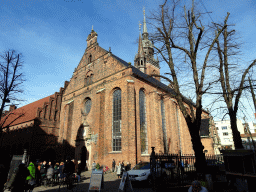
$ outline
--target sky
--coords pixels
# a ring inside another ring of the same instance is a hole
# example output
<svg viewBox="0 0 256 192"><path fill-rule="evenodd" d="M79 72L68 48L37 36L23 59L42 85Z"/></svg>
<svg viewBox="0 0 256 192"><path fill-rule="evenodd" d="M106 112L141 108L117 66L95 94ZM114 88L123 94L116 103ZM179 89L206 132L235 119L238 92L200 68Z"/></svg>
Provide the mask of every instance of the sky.
<svg viewBox="0 0 256 192"><path fill-rule="evenodd" d="M138 48L137 41L139 34L139 21L143 23L143 7L145 7L147 16L161 5L164 0L54 0L0 0L0 53L10 49L14 49L23 55L24 65L23 69L26 80L23 85L25 91L22 96L25 101L20 103L18 107L22 106L58 92L60 88L64 86L64 81L69 81L83 54L86 48L86 39L92 28L97 32L99 45L107 50L111 47L111 51L116 55L122 59L133 64L135 55ZM229 22L234 23L236 31L238 31L244 43L243 51L245 60L249 62L256 57L256 0L230 0L226 1L218 0L195 0L201 10L212 13L205 15L215 22L223 21L227 13L230 12ZM253 121L252 102L245 100L246 110L248 121ZM162 74L168 70L164 63L160 63ZM180 0L184 4L189 4L191 0ZM148 33L152 29L148 25Z"/></svg>

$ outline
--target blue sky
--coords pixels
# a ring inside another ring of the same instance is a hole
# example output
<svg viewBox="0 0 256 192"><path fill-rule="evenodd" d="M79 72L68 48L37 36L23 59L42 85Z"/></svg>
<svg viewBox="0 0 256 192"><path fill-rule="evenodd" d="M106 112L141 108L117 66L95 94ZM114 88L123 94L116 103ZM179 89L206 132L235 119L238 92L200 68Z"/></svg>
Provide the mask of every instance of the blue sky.
<svg viewBox="0 0 256 192"><path fill-rule="evenodd" d="M106 49L110 47L113 53L128 62L133 62L138 47L136 43L139 33L138 22L143 20L143 6L146 10L146 15L157 8L164 0L55 0L47 1L35 0L0 0L0 53L11 48L23 54L24 62L24 72L26 76L26 82L24 83L25 93L23 96L26 101L20 104L19 107L37 100L52 94L57 91L64 85L64 81L70 80L75 67L77 66L86 48L86 39L91 30L92 26L98 34L98 41L100 46ZM235 28L239 33L242 39L245 44L243 48L245 61L249 61L256 58L256 38L255 34L256 28L256 5L255 1L232 0L226 1L216 0L212 1L206 0L195 0L201 10L211 12L211 17L215 22L222 21L226 14L230 12L229 22L236 24ZM248 108L248 120L253 120L252 111ZM168 69L162 64L161 73L166 72ZM189 4L190 0L182 0L183 3ZM150 32L150 25L147 30Z"/></svg>

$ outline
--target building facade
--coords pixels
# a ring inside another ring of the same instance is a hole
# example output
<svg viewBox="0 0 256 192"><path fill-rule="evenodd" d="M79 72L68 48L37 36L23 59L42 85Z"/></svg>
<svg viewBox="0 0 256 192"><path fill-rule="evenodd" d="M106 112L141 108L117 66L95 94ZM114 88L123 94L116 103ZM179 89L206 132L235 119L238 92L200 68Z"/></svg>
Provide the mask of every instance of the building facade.
<svg viewBox="0 0 256 192"><path fill-rule="evenodd" d="M87 47L69 82L65 82L65 86L61 90L61 92L53 97L43 99L46 103L41 104L37 103L36 114L33 118L39 122L37 125L39 130L43 130L44 134L33 132L33 137L39 137L35 140L39 142L42 135L47 135L47 139L52 138L48 135L53 135L54 140L50 143L46 140L44 145L36 145L41 154L36 156L43 159L46 149L54 151L56 158L64 158L68 155L77 160L82 160L89 168L94 160L102 165L106 165L111 166L112 160L130 162L133 167L139 160L146 161L150 160L151 147L155 147L155 151L161 153L171 153L194 154L192 147L191 139L186 122L175 100L171 98L170 93L174 93L173 89L160 82L159 77L153 78L151 74L160 74L159 61L154 58L154 51L152 43L148 38L145 16L144 14L143 33L139 35L139 39L138 52L135 57L134 62L134 66L124 61L112 53L110 49L108 51L99 46L98 39L98 35L93 29L87 38ZM209 154L214 154L213 143L208 130L208 135L203 133L202 142ZM203 110L202 118L209 119L209 114ZM204 127L209 129L209 120ZM31 143L31 154L35 143ZM31 126L31 130L35 129Z"/></svg>
<svg viewBox="0 0 256 192"><path fill-rule="evenodd" d="M215 126L217 127L218 133L221 143L221 149L235 149L233 140L233 136L230 123L230 120L225 120L221 121L215 121ZM241 120L237 120L237 126L238 130L242 135L244 132L244 128L243 124Z"/></svg>

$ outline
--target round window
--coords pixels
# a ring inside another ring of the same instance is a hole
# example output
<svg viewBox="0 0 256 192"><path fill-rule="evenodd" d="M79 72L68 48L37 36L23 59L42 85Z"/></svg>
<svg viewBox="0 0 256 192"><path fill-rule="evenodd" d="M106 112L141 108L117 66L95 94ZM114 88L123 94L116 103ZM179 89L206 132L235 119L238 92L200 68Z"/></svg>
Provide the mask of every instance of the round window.
<svg viewBox="0 0 256 192"><path fill-rule="evenodd" d="M86 116L90 111L91 107L91 99L87 99L87 101L85 103L84 108L84 112Z"/></svg>

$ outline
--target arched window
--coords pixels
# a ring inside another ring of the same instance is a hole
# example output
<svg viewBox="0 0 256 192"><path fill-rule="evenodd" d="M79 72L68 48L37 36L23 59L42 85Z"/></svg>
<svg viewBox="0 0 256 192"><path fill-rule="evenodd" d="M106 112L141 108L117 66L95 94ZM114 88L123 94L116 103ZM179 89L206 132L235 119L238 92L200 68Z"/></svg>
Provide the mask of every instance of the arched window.
<svg viewBox="0 0 256 192"><path fill-rule="evenodd" d="M112 150L115 151L121 151L121 91L122 90L118 89L114 91L113 96L113 119L112 136Z"/></svg>
<svg viewBox="0 0 256 192"><path fill-rule="evenodd" d="M139 95L139 101L140 117L140 133L141 149L141 154L147 154L148 152L148 144L147 135L146 118L146 111L145 98L145 94L143 90L141 89L140 88Z"/></svg>
<svg viewBox="0 0 256 192"><path fill-rule="evenodd" d="M86 115L88 115L91 109L91 105L92 103L90 98L88 98L85 103L84 105L84 109L83 113Z"/></svg>
<svg viewBox="0 0 256 192"><path fill-rule="evenodd" d="M88 64L92 62L92 55L90 54L88 58Z"/></svg>
<svg viewBox="0 0 256 192"><path fill-rule="evenodd" d="M165 111L164 101L162 97L161 100L161 108L162 124L163 139L164 147L164 153L168 153L168 146L167 139L166 126Z"/></svg>
<svg viewBox="0 0 256 192"><path fill-rule="evenodd" d="M47 117L48 111L48 106L47 104L45 108L44 119L48 118Z"/></svg>
<svg viewBox="0 0 256 192"><path fill-rule="evenodd" d="M141 65L143 65L143 61L141 59Z"/></svg>

